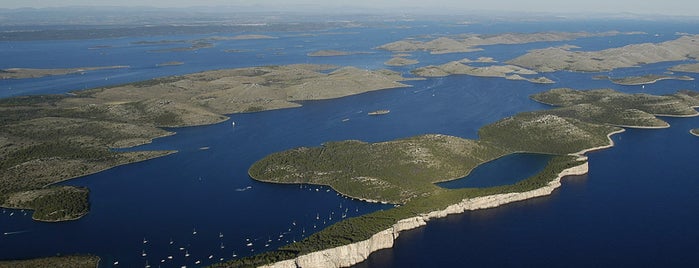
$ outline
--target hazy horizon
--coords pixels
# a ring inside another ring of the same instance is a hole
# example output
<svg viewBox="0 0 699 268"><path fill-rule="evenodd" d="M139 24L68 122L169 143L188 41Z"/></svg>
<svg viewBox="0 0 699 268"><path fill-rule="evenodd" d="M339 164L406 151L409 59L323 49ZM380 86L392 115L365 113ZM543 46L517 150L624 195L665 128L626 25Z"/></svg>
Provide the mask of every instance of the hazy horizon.
<svg viewBox="0 0 699 268"><path fill-rule="evenodd" d="M383 1L355 0L348 4L314 0L289 1L275 0L259 0L255 1L241 0L155 0L147 2L132 0L113 1L99 0L65 0L61 1L35 0L5 0L0 8L39 8L84 6L89 7L104 7L108 6L125 7L185 8L190 7L235 7L258 8L262 11L289 10L311 10L336 9L335 11L350 9L405 12L433 12L443 10L448 12L471 11L490 11L536 13L626 13L657 15L682 16L699 16L699 2L686 0L652 1L643 1L621 0L616 1L600 0L574 1L554 1L532 0L528 1L510 0L477 1L435 0L429 2L413 0L395 0Z"/></svg>

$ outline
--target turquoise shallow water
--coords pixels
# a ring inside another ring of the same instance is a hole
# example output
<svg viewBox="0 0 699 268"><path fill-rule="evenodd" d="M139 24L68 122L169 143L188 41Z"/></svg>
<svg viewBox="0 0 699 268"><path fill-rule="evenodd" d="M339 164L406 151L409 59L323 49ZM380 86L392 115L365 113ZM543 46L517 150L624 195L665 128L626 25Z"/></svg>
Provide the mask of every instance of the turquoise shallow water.
<svg viewBox="0 0 699 268"><path fill-rule="evenodd" d="M122 266L156 265L173 266L207 264L268 250L299 239L341 218L342 213L353 216L391 207L345 199L326 187L264 184L253 181L247 175L247 167L267 154L300 146L317 146L326 141L353 139L377 142L429 133L438 133L476 139L478 128L519 112L549 108L528 99L528 95L557 87L592 88L609 87L628 92L671 93L679 89L696 89L695 81L664 81L644 87L626 87L590 79L594 74L562 72L545 75L559 83L543 85L501 79L455 76L408 82L412 87L379 91L333 100L303 102L303 108L231 115L231 121L215 125L173 129L177 134L135 149L172 149L180 151L170 156L116 168L64 183L91 188L91 213L79 221L51 224L34 222L21 211L4 210L0 217L0 232L12 234L0 236L0 260L81 253L99 254L105 267L118 260ZM426 227L401 235L396 248L372 256L365 266L425 266L429 260L444 260L443 265L463 264L547 264L542 252L561 251L553 264L595 256L583 264L632 264L631 257L642 253L646 260L659 255L658 264L676 264L668 261L674 256L680 258L697 249L694 242L699 235L687 226L698 221L692 213L699 203L690 194L696 183L691 174L697 174L691 160L696 159L697 139L687 134L688 129L699 125L696 118L672 119L673 128L662 130L637 130L615 136L620 146L591 154L591 174L568 180L554 195L493 210L470 213L432 222ZM674 31L689 31L687 25L603 24L574 23L560 24L505 24L450 27L437 23L412 22L410 29L365 28L337 30L346 34L307 36L277 32L279 39L218 42L215 47L194 52L154 53L147 51L160 47L132 45L143 38L47 42L0 42L1 68L16 67L53 68L70 66L131 65L130 69L88 72L83 75L0 81L0 96L52 93L212 69L290 63L327 63L375 69L391 57L391 53L371 49L381 44L426 33L499 32L525 30L642 30L662 32L662 36L649 35L612 37L612 43L601 43L596 39L488 47L482 52L430 56L424 53L413 53L420 66L487 55L503 61L532 49L569 43L590 49L673 38ZM375 52L344 57L306 57L307 53L321 49ZM649 71L661 74L671 63L615 71L614 75L631 75ZM518 168L497 168L502 178L513 179L525 173ZM392 113L378 117L366 117L367 110L390 109ZM496 162L505 167L524 163L517 157ZM174 60L186 62L182 66L154 67L159 63ZM148 39L197 39L203 36L173 36ZM619 263L601 249L619 252ZM226 54L225 49L247 49L253 51ZM392 68L408 75L410 67ZM667 247L654 249L650 240ZM112 45L105 49L87 49L99 45ZM529 248L541 253L528 256ZM665 222L660 217L675 219ZM676 239L679 246L670 246Z"/></svg>

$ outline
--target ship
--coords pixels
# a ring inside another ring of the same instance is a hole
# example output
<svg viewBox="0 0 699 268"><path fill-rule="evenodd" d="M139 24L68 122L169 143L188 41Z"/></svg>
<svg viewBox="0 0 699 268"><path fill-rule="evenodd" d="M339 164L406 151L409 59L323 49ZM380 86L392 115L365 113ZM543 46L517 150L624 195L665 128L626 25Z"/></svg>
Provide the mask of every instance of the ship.
<svg viewBox="0 0 699 268"><path fill-rule="evenodd" d="M390 113L390 110L382 109L383 110L379 110L373 111L368 113L368 115L382 115Z"/></svg>

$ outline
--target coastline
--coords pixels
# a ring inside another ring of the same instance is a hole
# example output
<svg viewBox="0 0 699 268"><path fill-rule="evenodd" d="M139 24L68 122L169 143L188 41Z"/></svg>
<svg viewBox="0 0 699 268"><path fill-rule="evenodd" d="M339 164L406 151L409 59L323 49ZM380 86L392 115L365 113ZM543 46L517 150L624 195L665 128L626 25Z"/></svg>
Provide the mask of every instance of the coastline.
<svg viewBox="0 0 699 268"><path fill-rule="evenodd" d="M323 267L348 267L366 260L370 254L379 250L393 247L394 242L402 231L414 229L426 225L429 220L445 217L452 214L458 214L463 212L497 207L503 205L533 198L549 195L556 189L561 186L561 179L567 176L582 175L587 174L589 169L588 162L586 161L583 164L565 169L558 173L557 177L552 180L543 187L523 192L499 194L464 199L458 203L450 205L443 209L400 220L391 227L375 234L368 239L346 245L305 254L292 259L261 266L267 268ZM571 154L579 156L579 160L587 160L587 157L580 154ZM584 152L601 148L597 147L582 151ZM611 144L603 147L608 148L614 145L610 138ZM608 135L608 137L613 134L623 132L619 131Z"/></svg>
<svg viewBox="0 0 699 268"><path fill-rule="evenodd" d="M61 180L44 185L42 188L48 187L64 182L80 178L107 170L117 167L130 164L141 162L158 158L177 153L177 151L147 151L150 152L162 152L162 154L157 155L144 159L123 163L117 165L105 167L105 168L73 177ZM87 215L89 211L86 213L74 218L57 220L49 220L39 219L35 218L33 214L35 209L27 207L15 207L5 206L5 204L0 203L0 208L15 209L20 209L28 210L32 211L32 220L40 222L51 223L57 223L62 222L73 221L78 220ZM128 146L124 148L129 148Z"/></svg>

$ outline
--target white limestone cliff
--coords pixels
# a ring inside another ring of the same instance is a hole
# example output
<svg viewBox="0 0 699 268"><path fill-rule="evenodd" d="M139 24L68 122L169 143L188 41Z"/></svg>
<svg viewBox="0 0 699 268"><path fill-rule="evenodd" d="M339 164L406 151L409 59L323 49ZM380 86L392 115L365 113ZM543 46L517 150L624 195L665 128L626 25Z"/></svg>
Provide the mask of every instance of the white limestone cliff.
<svg viewBox="0 0 699 268"><path fill-rule="evenodd" d="M399 236L400 232L426 225L428 221L432 219L445 217L451 214L463 213L465 211L491 208L506 204L551 194L557 188L561 185L561 179L566 176L587 174L589 164L585 161L583 164L561 171L556 178L543 187L525 192L499 194L465 199L444 209L401 220L396 223L391 227L376 234L366 240L346 245L302 255L294 259L282 261L264 266L268 268L294 268L298 267L309 268L342 267L348 267L366 260L370 254L376 251L392 247L395 239ZM586 160L585 156L580 157Z"/></svg>

